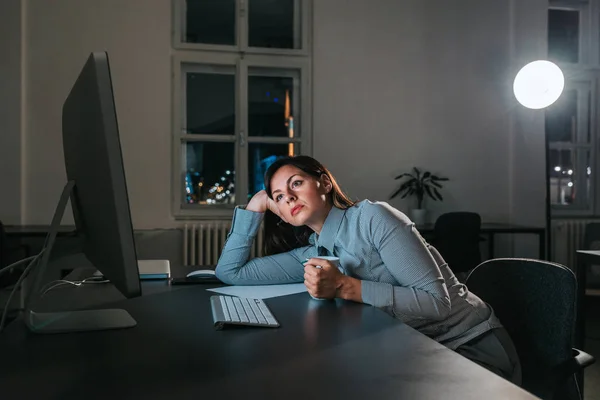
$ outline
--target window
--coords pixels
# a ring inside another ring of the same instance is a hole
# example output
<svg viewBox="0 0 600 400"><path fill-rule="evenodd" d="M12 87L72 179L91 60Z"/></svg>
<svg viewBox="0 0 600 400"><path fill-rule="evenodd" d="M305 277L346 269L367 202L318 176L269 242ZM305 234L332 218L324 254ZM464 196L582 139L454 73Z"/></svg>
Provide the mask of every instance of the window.
<svg viewBox="0 0 600 400"><path fill-rule="evenodd" d="M173 76L174 190L174 214L179 217L230 217L232 208L239 204L246 204L251 196L264 188L263 175L267 168L280 156L311 153L310 82L310 53L308 35L308 0L175 0Z"/></svg>
<svg viewBox="0 0 600 400"><path fill-rule="evenodd" d="M561 62L574 63L579 63L580 18L580 11L567 9L550 9L548 15L548 56L550 60Z"/></svg>
<svg viewBox="0 0 600 400"><path fill-rule="evenodd" d="M565 89L561 97L556 103L549 107L546 113L546 131L549 147L549 157L548 164L550 180L550 201L555 210L568 209L590 213L593 209L592 177L592 168L594 161L593 145L595 141L592 135L592 118L593 100L590 82L582 81L580 82L571 82Z"/></svg>
<svg viewBox="0 0 600 400"><path fill-rule="evenodd" d="M559 100L545 111L546 136L549 150L548 159L550 198L553 216L600 215L600 197L596 193L600 185L600 180L596 173L596 150L598 133L596 121L598 112L597 95L597 88L600 77L598 70L599 61L597 44L600 37L599 21L600 13L600 0L549 1L548 20L548 58L558 64L565 74L565 89Z"/></svg>
<svg viewBox="0 0 600 400"><path fill-rule="evenodd" d="M597 24L596 19L591 18L591 10L593 9L587 1L582 1L565 0L561 1L550 1L550 6L548 12L548 59L557 63L582 64L587 64L596 62L598 52L590 48L590 40L593 35L593 31L597 31ZM598 41L592 40L591 42L595 43Z"/></svg>

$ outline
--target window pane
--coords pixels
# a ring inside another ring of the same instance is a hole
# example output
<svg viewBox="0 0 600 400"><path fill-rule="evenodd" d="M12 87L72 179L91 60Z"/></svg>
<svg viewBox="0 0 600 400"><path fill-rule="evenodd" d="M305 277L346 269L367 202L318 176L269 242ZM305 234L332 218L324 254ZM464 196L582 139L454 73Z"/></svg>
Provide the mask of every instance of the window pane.
<svg viewBox="0 0 600 400"><path fill-rule="evenodd" d="M248 89L248 120L250 136L289 137L298 137L300 132L299 125L299 71L289 70L281 70L262 68L249 68Z"/></svg>
<svg viewBox="0 0 600 400"><path fill-rule="evenodd" d="M575 10L568 10L550 9L548 16L548 55L551 60L562 62L575 63L579 62L579 41L580 31L579 11Z"/></svg>
<svg viewBox="0 0 600 400"><path fill-rule="evenodd" d="M264 174L268 168L274 161L283 156L291 155L295 155L299 153L299 145L294 143L284 144L276 144L250 143L249 148L249 199L258 191L265 189L264 182Z"/></svg>
<svg viewBox="0 0 600 400"><path fill-rule="evenodd" d="M562 95L557 102L552 105L547 109L545 114L546 132L549 142L566 142L575 143L577 135L577 90L566 90Z"/></svg>
<svg viewBox="0 0 600 400"><path fill-rule="evenodd" d="M548 168L550 168L550 194L551 204L556 205L572 205L575 201L575 172L574 168L575 162L575 150L561 150L551 149Z"/></svg>
<svg viewBox="0 0 600 400"><path fill-rule="evenodd" d="M300 0L249 0L249 46L254 47L288 49L301 49L300 8Z"/></svg>
<svg viewBox="0 0 600 400"><path fill-rule="evenodd" d="M235 45L236 27L235 23L236 15L235 0L186 0L185 21L182 41L186 42L221 45Z"/></svg>
<svg viewBox="0 0 600 400"><path fill-rule="evenodd" d="M186 167L184 188L185 194L185 203L190 204L235 204L235 196L234 143L206 142L189 142L184 145L186 157L185 163Z"/></svg>
<svg viewBox="0 0 600 400"><path fill-rule="evenodd" d="M226 67L214 68L199 66L194 66L194 72L188 72L184 74L186 94L184 124L185 133L192 134L216 134L233 135L235 131L235 77L233 68Z"/></svg>

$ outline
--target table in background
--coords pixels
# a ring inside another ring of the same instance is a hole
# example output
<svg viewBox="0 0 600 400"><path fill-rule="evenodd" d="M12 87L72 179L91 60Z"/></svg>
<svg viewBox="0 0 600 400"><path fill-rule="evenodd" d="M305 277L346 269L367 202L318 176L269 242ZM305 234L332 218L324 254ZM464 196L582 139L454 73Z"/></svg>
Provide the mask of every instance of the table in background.
<svg viewBox="0 0 600 400"><path fill-rule="evenodd" d="M494 258L495 234L534 234L538 236L539 260L546 260L546 232L544 227L539 227L518 225L502 223L481 223L481 234L488 236L488 251L490 259ZM434 224L430 223L428 224L416 225L417 230L424 235L431 236L434 232Z"/></svg>
<svg viewBox="0 0 600 400"><path fill-rule="evenodd" d="M470 399L535 399L532 395L430 339L374 307L342 300L328 301L312 300L307 293L268 299L267 304L282 326L276 329L241 327L216 331L213 326L209 298L215 294L205 290L209 285L170 287L165 281L143 282L143 297L111 303L110 308L125 308L137 320L137 326L131 329L70 334L36 335L29 332L21 321L15 321L0 337L0 391L2 399L25 398L47 399L60 398L195 398L330 399L415 399L419 398ZM86 296L106 302L121 296L112 285L91 285L48 292L46 304L60 305L62 296Z"/></svg>
<svg viewBox="0 0 600 400"><path fill-rule="evenodd" d="M8 237L13 237L17 238L22 237L45 237L48 233L50 226L48 225L5 225L4 228L6 233ZM61 225L58 229L58 235L63 236L75 234L75 226L65 225Z"/></svg>
<svg viewBox="0 0 600 400"><path fill-rule="evenodd" d="M50 227L49 225L3 225L9 246L24 246L27 250L26 256L30 256L38 253L42 248ZM64 243L76 239L76 235L75 226L66 225L62 225L58 227L57 237L57 241Z"/></svg>

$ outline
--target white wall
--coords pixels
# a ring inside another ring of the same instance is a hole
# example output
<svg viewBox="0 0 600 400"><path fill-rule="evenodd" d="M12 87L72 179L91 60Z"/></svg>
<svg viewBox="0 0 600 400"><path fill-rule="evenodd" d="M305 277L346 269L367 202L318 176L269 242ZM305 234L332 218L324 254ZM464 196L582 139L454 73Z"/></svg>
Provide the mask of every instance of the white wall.
<svg viewBox="0 0 600 400"><path fill-rule="evenodd" d="M315 3L314 20L314 111L315 155L329 165L346 189L357 198L386 199L395 187L394 176L416 165L452 179L443 190L444 203L428 202L427 206L436 214L452 210L470 210L480 212L484 219L509 221L511 212L511 114L515 108L511 92L511 10L509 1L460 0L460 7L441 7L442 2L413 0L399 2L394 0L360 1L329 0ZM413 207L414 202L392 200L402 209Z"/></svg>
<svg viewBox="0 0 600 400"><path fill-rule="evenodd" d="M515 21L513 0L460 0L460 7L442 0L321 0L314 1L313 118L315 157L326 163L353 197L386 200L397 184L392 177L416 165L451 178L443 191L446 201L426 204L435 213L459 209L479 211L485 219L511 221L516 210L542 226L544 220L535 214L544 201L537 189L524 202L516 190L524 183L543 186L538 165L544 161L517 148L529 139L514 127L516 105L511 93L515 50L510 28ZM134 226L139 229L174 226L170 211L171 142L170 138L171 104L171 2L166 0L132 0L62 1L29 0L26 17L26 128L24 133L26 161L26 223L48 223L65 180L60 133L60 107L90 50L109 50ZM393 204L405 210L413 204L393 200ZM545 8L527 10L545 18ZM539 143L535 140L526 142L535 150ZM525 24L518 33L527 36ZM518 170L510 162L519 161Z"/></svg>
<svg viewBox="0 0 600 400"><path fill-rule="evenodd" d="M21 99L22 73L21 50L21 0L1 0L0 5L0 65L0 220L5 224L20 224L22 211L21 206Z"/></svg>
<svg viewBox="0 0 600 400"><path fill-rule="evenodd" d="M511 181L511 199L512 221L516 223L545 226L545 215L546 205L544 131L545 133L544 110L532 110L517 106L511 117L512 134L510 171ZM539 59L545 59L547 55L547 0L515 1L513 7L513 24L514 30L511 59L513 60L511 75L515 75L521 67L532 61ZM513 256L538 258L538 253L531 249L537 249L537 238L531 236L515 241Z"/></svg>
<svg viewBox="0 0 600 400"><path fill-rule="evenodd" d="M171 158L170 120L171 116L171 2L166 0L103 0L93 1L65 0L49 2L45 0L29 0L27 10L27 105L26 154L28 167L26 177L27 223L49 223L66 178L63 160L61 133L61 107L80 70L91 51L107 50L109 54L125 166L134 227L139 229L168 226L171 222L170 192ZM66 222L73 221L69 212Z"/></svg>

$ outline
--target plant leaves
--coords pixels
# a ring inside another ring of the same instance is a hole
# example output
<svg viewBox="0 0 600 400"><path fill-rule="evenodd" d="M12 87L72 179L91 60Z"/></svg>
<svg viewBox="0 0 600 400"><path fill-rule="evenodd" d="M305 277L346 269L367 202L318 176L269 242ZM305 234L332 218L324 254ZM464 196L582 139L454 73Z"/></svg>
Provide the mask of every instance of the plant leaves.
<svg viewBox="0 0 600 400"><path fill-rule="evenodd" d="M414 176L408 173L402 173L404 174L398 175L398 176L394 178L396 180L406 176L408 176L414 179Z"/></svg>
<svg viewBox="0 0 600 400"><path fill-rule="evenodd" d="M416 179L419 180L420 180L420 176L421 174L420 170L416 167L413 167L413 168L416 173Z"/></svg>
<svg viewBox="0 0 600 400"><path fill-rule="evenodd" d="M409 196L416 195L418 203L422 202L424 197L428 196L435 201L443 201L443 197L437 189L441 189L444 187L438 182L447 181L450 179L431 174L431 171L421 171L418 167L413 167L414 173L403 173L393 178L397 180L405 177L409 177L393 193L390 197L390 199L400 196L403 199Z"/></svg>
<svg viewBox="0 0 600 400"><path fill-rule="evenodd" d="M401 189L399 189L397 190L390 195L389 199L392 199L396 197L401 191Z"/></svg>
<svg viewBox="0 0 600 400"><path fill-rule="evenodd" d="M430 197L434 200L437 200L435 196L433 194L430 187L426 185L427 186L424 186L426 192L429 196Z"/></svg>

